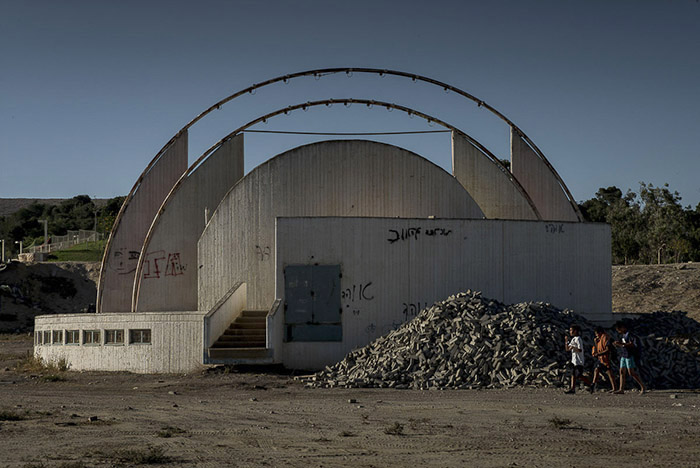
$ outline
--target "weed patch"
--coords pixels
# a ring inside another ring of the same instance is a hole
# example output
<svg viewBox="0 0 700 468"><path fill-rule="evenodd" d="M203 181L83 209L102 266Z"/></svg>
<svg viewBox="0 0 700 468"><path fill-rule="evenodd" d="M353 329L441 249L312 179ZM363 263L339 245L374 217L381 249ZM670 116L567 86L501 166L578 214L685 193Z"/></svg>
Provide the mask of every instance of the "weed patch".
<svg viewBox="0 0 700 468"><path fill-rule="evenodd" d="M149 446L143 449L122 450L115 453L114 457L118 462L135 465L164 464L174 462L173 458L167 455L162 447Z"/></svg>
<svg viewBox="0 0 700 468"><path fill-rule="evenodd" d="M17 362L14 367L16 371L30 373L55 374L67 371L69 367L66 360L62 358L60 360L48 362L45 361L40 357L35 356L31 351L26 354L24 358Z"/></svg>
<svg viewBox="0 0 700 468"><path fill-rule="evenodd" d="M67 380L64 376L55 374L50 374L42 377L43 380L47 382L62 382Z"/></svg>
<svg viewBox="0 0 700 468"><path fill-rule="evenodd" d="M177 427L171 426L167 426L160 429L162 430L157 433L158 437L166 438L170 438L174 436L175 435L181 435L186 433L187 431Z"/></svg>
<svg viewBox="0 0 700 468"><path fill-rule="evenodd" d="M564 418L560 418L556 416L555 416L550 419L549 420L550 425L556 429L561 429L559 430L566 428L571 425L572 421L569 419Z"/></svg>
<svg viewBox="0 0 700 468"><path fill-rule="evenodd" d="M398 422L394 422L393 424L389 426L384 429L384 433L390 435L395 435L399 436L404 434L404 426Z"/></svg>
<svg viewBox="0 0 700 468"><path fill-rule="evenodd" d="M5 410L0 410L0 421L17 421L22 420L25 418L23 416L11 411Z"/></svg>

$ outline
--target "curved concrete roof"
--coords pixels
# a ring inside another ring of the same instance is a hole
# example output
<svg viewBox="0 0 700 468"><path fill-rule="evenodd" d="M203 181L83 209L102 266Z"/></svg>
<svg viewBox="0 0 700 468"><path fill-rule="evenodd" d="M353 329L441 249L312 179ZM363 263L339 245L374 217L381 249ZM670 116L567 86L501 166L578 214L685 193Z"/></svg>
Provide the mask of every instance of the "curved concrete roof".
<svg viewBox="0 0 700 468"><path fill-rule="evenodd" d="M223 199L204 230L198 244L199 310L209 310L237 281L248 283L248 307L267 308L274 297L275 218L279 217L326 216L426 218L483 218L483 212L456 179L437 165L414 153L392 145L362 140L334 140L305 145L280 154L257 167L237 183Z"/></svg>

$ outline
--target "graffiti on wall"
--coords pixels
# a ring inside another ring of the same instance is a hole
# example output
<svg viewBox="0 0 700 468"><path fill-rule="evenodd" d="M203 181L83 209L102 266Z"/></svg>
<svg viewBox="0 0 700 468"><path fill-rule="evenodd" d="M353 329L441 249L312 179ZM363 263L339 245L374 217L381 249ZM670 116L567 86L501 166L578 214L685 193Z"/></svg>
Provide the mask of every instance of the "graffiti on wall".
<svg viewBox="0 0 700 468"><path fill-rule="evenodd" d="M355 316L359 316L361 313L361 303L364 301L372 301L376 297L370 292L370 288L372 285L372 281L364 283L354 284L346 288L341 291L341 300L345 303L345 307Z"/></svg>
<svg viewBox="0 0 700 468"><path fill-rule="evenodd" d="M547 233L554 234L560 234L564 233L564 226L563 224L547 223L549 224L545 224L545 229Z"/></svg>
<svg viewBox="0 0 700 468"><path fill-rule="evenodd" d="M112 258L108 265L118 274L123 275L133 273L136 269L138 260L140 253L139 251L128 249L130 248L117 248L113 250Z"/></svg>
<svg viewBox="0 0 700 468"><path fill-rule="evenodd" d="M181 262L180 252L168 252L161 250L160 251L150 252L147 254L143 264L143 279L158 279L169 276L180 276L184 274L186 270L186 265Z"/></svg>
<svg viewBox="0 0 700 468"><path fill-rule="evenodd" d="M264 261L269 259L271 254L271 250L269 246L264 246L256 245L255 248L255 254L259 261Z"/></svg>
<svg viewBox="0 0 700 468"><path fill-rule="evenodd" d="M400 241L404 241L412 239L417 241L421 236L428 237L444 237L449 236L453 231L449 229L439 228L430 228L424 229L421 227L410 227L412 228L389 229L389 236L386 240L391 244Z"/></svg>

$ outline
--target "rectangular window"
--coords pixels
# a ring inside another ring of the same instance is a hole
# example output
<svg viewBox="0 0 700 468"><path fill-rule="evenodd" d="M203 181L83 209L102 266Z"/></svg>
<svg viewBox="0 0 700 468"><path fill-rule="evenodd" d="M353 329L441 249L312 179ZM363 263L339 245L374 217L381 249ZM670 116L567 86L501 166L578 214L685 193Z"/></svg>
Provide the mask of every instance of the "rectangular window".
<svg viewBox="0 0 700 468"><path fill-rule="evenodd" d="M116 345L124 344L124 330L118 329L120 330L105 330L105 344Z"/></svg>
<svg viewBox="0 0 700 468"><path fill-rule="evenodd" d="M80 335L79 330L66 330L65 333L65 344L68 345L79 345L80 343Z"/></svg>
<svg viewBox="0 0 700 468"><path fill-rule="evenodd" d="M35 345L41 345L42 343L42 332L40 331L36 331L35 334Z"/></svg>
<svg viewBox="0 0 700 468"><path fill-rule="evenodd" d="M97 345L101 344L100 335L100 330L83 330L83 345Z"/></svg>
<svg viewBox="0 0 700 468"><path fill-rule="evenodd" d="M53 330L52 333L52 343L55 345L62 345L63 343L63 331L61 330Z"/></svg>
<svg viewBox="0 0 700 468"><path fill-rule="evenodd" d="M129 332L129 344L151 344L151 329L130 329Z"/></svg>
<svg viewBox="0 0 700 468"><path fill-rule="evenodd" d="M49 345L47 344L51 344L51 332L50 330L47 330L43 331L43 343Z"/></svg>

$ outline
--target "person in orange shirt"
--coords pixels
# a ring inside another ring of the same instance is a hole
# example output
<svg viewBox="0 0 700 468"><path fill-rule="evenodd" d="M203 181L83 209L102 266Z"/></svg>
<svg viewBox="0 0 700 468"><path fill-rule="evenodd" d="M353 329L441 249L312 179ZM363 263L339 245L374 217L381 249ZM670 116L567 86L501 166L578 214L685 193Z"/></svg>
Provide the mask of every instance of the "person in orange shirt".
<svg viewBox="0 0 700 468"><path fill-rule="evenodd" d="M595 340L595 344L592 350L592 356L598 359L595 366L593 379L592 381L594 390L597 386L597 383L602 373L606 373L612 388L611 393L616 391L615 381L616 381L613 375L611 364L611 355L614 350L610 336L605 331L603 327L598 326L594 328Z"/></svg>

